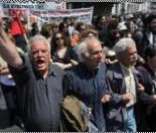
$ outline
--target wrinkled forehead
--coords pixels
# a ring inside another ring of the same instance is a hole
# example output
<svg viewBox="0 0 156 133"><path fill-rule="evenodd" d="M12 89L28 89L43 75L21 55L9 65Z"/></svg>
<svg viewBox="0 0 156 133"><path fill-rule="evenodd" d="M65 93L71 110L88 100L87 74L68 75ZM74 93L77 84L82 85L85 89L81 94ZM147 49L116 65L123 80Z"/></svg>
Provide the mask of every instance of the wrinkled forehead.
<svg viewBox="0 0 156 133"><path fill-rule="evenodd" d="M88 50L91 52L98 51L102 51L102 47L100 42L96 40L90 40L88 43Z"/></svg>
<svg viewBox="0 0 156 133"><path fill-rule="evenodd" d="M128 50L136 50L136 46L135 43L130 43L132 44L128 46L127 49Z"/></svg>
<svg viewBox="0 0 156 133"><path fill-rule="evenodd" d="M130 46L132 47L128 47L124 52L126 56L127 54L130 55L137 54L137 50L136 46Z"/></svg>
<svg viewBox="0 0 156 133"><path fill-rule="evenodd" d="M33 41L30 45L30 46L31 51L38 49L47 49L48 51L48 43L47 45L44 41L40 40L35 40L37 41Z"/></svg>

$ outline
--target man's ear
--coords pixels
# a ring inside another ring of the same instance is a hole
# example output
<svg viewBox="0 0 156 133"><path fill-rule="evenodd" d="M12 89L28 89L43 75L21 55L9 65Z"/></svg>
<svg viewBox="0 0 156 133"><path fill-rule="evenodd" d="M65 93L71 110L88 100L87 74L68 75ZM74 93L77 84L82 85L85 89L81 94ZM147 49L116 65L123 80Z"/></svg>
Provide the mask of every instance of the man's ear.
<svg viewBox="0 0 156 133"><path fill-rule="evenodd" d="M52 57L50 51L49 53L49 57L51 60Z"/></svg>
<svg viewBox="0 0 156 133"><path fill-rule="evenodd" d="M81 53L81 57L82 59L86 59L86 57L84 53Z"/></svg>
<svg viewBox="0 0 156 133"><path fill-rule="evenodd" d="M84 54L87 59L89 56L90 56L88 52L87 52Z"/></svg>
<svg viewBox="0 0 156 133"><path fill-rule="evenodd" d="M87 52L85 53L83 53L82 56L83 59L88 59L89 55L89 53Z"/></svg>

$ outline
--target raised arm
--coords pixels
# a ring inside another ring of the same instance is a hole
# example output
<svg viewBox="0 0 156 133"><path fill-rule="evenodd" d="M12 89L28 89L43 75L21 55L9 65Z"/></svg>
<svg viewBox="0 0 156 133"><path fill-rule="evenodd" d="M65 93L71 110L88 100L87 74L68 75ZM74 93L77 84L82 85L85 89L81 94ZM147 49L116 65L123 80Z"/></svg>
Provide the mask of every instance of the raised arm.
<svg viewBox="0 0 156 133"><path fill-rule="evenodd" d="M3 21L1 17L0 18L0 54L5 61L11 66L15 68L21 68L23 64L23 62L21 58L16 49L15 43L14 45L13 43L8 37L4 31L2 25Z"/></svg>

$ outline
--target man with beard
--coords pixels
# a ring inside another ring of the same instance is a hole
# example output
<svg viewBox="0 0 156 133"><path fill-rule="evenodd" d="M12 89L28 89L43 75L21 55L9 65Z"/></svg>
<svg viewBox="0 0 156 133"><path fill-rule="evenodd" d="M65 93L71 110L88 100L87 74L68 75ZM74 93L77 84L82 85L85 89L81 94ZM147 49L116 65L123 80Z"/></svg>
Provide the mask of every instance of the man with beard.
<svg viewBox="0 0 156 133"><path fill-rule="evenodd" d="M30 46L28 55L20 55L16 50L15 46L8 38L3 30L1 25L0 26L0 52L2 57L6 60L10 67L10 70L13 76L17 86L17 95L18 107L20 115L25 125L26 131L52 131L54 132L59 131L60 117L60 103L62 99L62 71L58 67L51 64L50 47L49 43L47 41L43 36L39 35L34 36L30 41L29 47ZM0 20L0 25L1 23L2 25L2 20Z"/></svg>

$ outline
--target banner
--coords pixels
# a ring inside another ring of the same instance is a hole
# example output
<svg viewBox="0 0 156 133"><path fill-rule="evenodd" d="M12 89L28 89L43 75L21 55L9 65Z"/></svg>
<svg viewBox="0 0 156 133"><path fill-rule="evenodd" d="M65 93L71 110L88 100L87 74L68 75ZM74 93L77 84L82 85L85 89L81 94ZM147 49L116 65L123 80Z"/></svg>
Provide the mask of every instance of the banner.
<svg viewBox="0 0 156 133"><path fill-rule="evenodd" d="M149 12L150 10L154 10L154 7L156 10L156 5L155 7L156 3L155 5L153 4L152 3L150 8L150 4L149 2L139 3L134 3L126 2L124 3L117 3L113 5L112 9L112 13L113 15L115 14L120 15L124 13L125 14L140 12Z"/></svg>
<svg viewBox="0 0 156 133"><path fill-rule="evenodd" d="M150 8L149 8L151 12L156 12L156 2L151 2L150 4Z"/></svg>
<svg viewBox="0 0 156 133"><path fill-rule="evenodd" d="M10 9L30 9L33 10L31 9L40 10L44 10L44 8L45 4L38 4L34 3L36 4L32 3L28 2L29 3L0 3L1 7L5 10Z"/></svg>
<svg viewBox="0 0 156 133"><path fill-rule="evenodd" d="M50 11L35 10L37 11L32 10L31 13L33 15L37 16L41 19L43 19L43 21L49 21L53 20L53 21L57 20L58 21L63 18L75 18L77 22L81 22L79 21L89 24L91 24L92 20L93 12L93 7L91 7L89 8L72 9L68 9L64 10L54 11L48 10Z"/></svg>
<svg viewBox="0 0 156 133"><path fill-rule="evenodd" d="M125 13L134 13L138 12L140 8L139 9L140 5L141 4L133 3L125 3Z"/></svg>
<svg viewBox="0 0 156 133"><path fill-rule="evenodd" d="M11 3L5 2L1 2L0 0L0 6L4 9L23 9L38 10L65 10L66 8L66 2L64 1L60 1L60 2L49 0L50 1L46 1L41 3L34 2L28 1L30 2L23 2L25 3L21 2L9 2Z"/></svg>
<svg viewBox="0 0 156 133"><path fill-rule="evenodd" d="M47 10L65 10L66 8L66 2L62 0L61 1L57 0L59 1L52 1L48 0L50 1L47 0L44 5L44 9Z"/></svg>

